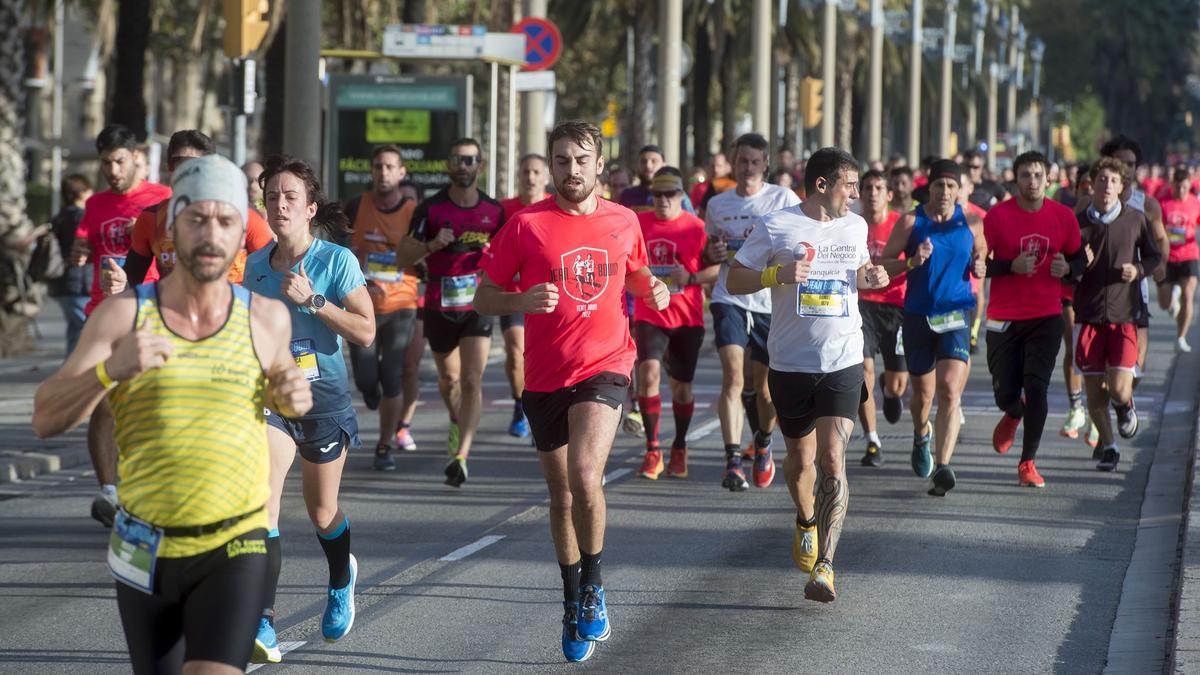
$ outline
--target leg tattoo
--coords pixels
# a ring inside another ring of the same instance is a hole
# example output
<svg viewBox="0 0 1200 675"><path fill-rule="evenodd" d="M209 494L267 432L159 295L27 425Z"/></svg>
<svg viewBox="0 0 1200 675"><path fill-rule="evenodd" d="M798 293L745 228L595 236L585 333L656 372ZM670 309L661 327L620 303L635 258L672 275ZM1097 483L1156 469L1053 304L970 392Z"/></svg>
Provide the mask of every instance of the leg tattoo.
<svg viewBox="0 0 1200 675"><path fill-rule="evenodd" d="M844 450L850 440L853 424L850 420L838 418L834 423L834 434L841 447L829 449L842 458L840 475L827 473L823 467L822 458L818 458L818 481L815 507L818 529L818 557L832 561L841 532L848 504L848 486L845 478L844 461Z"/></svg>

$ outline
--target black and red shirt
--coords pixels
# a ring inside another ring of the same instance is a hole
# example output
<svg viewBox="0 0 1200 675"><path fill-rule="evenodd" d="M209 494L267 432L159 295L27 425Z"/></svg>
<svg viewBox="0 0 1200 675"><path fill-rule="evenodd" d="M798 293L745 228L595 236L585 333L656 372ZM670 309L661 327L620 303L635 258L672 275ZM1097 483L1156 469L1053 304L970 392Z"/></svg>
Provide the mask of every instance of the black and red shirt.
<svg viewBox="0 0 1200 675"><path fill-rule="evenodd" d="M447 312L460 312L473 311L473 297L478 284L478 275L481 257L505 221L505 211L500 203L480 191L478 203L468 208L457 206L449 196L449 188L445 188L420 204L413 214L409 234L416 239L425 242L433 240L442 228L452 228L455 239L447 246L425 257L428 274L425 297L425 308Z"/></svg>

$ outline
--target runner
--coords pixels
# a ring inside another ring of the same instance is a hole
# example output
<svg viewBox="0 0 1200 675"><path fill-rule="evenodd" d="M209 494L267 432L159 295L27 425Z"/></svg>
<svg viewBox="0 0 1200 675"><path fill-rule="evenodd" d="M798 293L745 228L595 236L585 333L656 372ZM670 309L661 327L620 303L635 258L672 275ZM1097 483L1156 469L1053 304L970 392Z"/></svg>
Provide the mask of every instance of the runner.
<svg viewBox="0 0 1200 675"><path fill-rule="evenodd" d="M1048 391L1058 352L1062 326L1061 290L1064 278L1071 276L1071 265L1080 254L1079 225L1070 209L1046 197L1047 159L1037 151L1019 154L1013 164L1019 189L1017 197L994 206L984 220L984 234L989 247L988 275L991 279L986 338L988 365L997 406L1005 413L993 432L993 447L1000 454L1006 453L1013 444L1017 428L1024 422L1021 459L1018 465L1018 485L1040 488L1046 484L1034 464L1048 412Z"/></svg>
<svg viewBox="0 0 1200 675"><path fill-rule="evenodd" d="M1075 316L1073 302L1075 283L1064 281L1062 288L1062 315L1064 324L1062 337L1063 351L1062 368L1069 401L1069 410L1059 435L1073 439L1079 438L1079 433L1086 425L1089 429L1086 439L1088 445L1095 449L1099 438L1095 425L1090 423L1083 400L1083 378L1074 361L1074 334ZM1092 192L1090 173L1087 165L1075 166L1076 176L1074 200L1090 199ZM1073 208L1073 204L1063 204Z"/></svg>
<svg viewBox="0 0 1200 675"><path fill-rule="evenodd" d="M978 343L978 337L986 304L985 279L972 276L970 278L972 292L976 300L976 307L971 325L969 351L972 356L977 353ZM967 196L974 193L974 184L970 176L971 172L965 167L962 172L962 183L959 193L958 202L966 212L974 213L982 222L988 211L971 202ZM960 415L965 421L965 417L960 406Z"/></svg>
<svg viewBox="0 0 1200 675"><path fill-rule="evenodd" d="M311 392L277 328L289 320L283 304L227 282L228 269L245 236L247 201L242 172L227 159L211 156L196 160L175 175L171 227L179 261L178 272L105 301L96 308L76 350L62 368L38 387L32 424L41 438L62 433L81 423L102 399L112 400L120 449L121 505L109 544L108 561L114 577L118 606L134 673L180 672L241 673L252 651L249 640L261 611L262 580L267 568L266 543L269 460L263 411L265 405L298 417L311 407Z"/></svg>
<svg viewBox="0 0 1200 675"><path fill-rule="evenodd" d="M1091 168L1094 193L1088 209L1078 216L1087 263L1076 289L1073 302L1079 331L1075 354L1076 362L1084 376L1089 413L1099 432L1097 470L1114 471L1121 456L1114 440L1108 406L1110 400L1117 415L1119 433L1124 439L1132 438L1139 430L1139 419L1133 404L1133 381L1137 355L1136 323L1141 307L1137 282L1159 266L1160 256L1152 227L1144 214L1121 202L1120 196L1132 179L1132 173L1127 164L1115 157L1104 157Z"/></svg>
<svg viewBox="0 0 1200 675"><path fill-rule="evenodd" d="M873 264L868 250L868 224L848 208L858 196L858 161L839 148L818 149L808 160L805 177L807 201L761 217L730 267L726 283L732 293L752 293L766 287L772 295L772 328L770 336L770 385L788 452L784 464L785 479L797 510L792 554L797 565L811 575L804 591L806 599L829 603L836 599L833 562L848 504L845 452L853 430L855 412L867 397L863 373L864 339L857 295L859 288L886 288L890 281L884 268ZM876 186L882 188L882 175L877 175ZM875 202L885 201L881 189Z"/></svg>
<svg viewBox="0 0 1200 675"><path fill-rule="evenodd" d="M262 164L256 161L251 161L244 164L242 168L247 180L247 191L250 208L256 212L265 219L265 206L263 202L263 192L258 180L263 170Z"/></svg>
<svg viewBox="0 0 1200 675"><path fill-rule="evenodd" d="M1176 351L1186 353L1192 350L1185 337L1192 322L1197 278L1200 274L1200 251L1195 236L1197 223L1200 219L1200 200L1191 194L1191 178L1186 167L1175 168L1171 182L1171 197L1160 204L1169 239L1170 249L1164 279L1158 286L1158 297L1160 309L1168 310L1177 323Z"/></svg>
<svg viewBox="0 0 1200 675"><path fill-rule="evenodd" d="M564 588L562 648L568 662L590 659L597 641L606 641L611 633L601 572L606 513L603 483L604 467L621 417L619 412L637 352L626 327L624 292L628 289L659 311L669 306L669 289L648 272L642 236L634 213L595 195L596 180L604 165L600 130L592 123L575 121L560 123L549 136L556 197L523 210L499 235L490 248L476 302L479 310L492 316L523 312L527 315L526 388L524 399L543 474L549 487L551 531ZM592 277L578 271L576 261L592 261Z"/></svg>
<svg viewBox="0 0 1200 675"><path fill-rule="evenodd" d="M451 184L423 202L414 213L409 234L401 242L397 255L397 265L406 268L423 261L428 267L424 321L424 330L433 354L439 377L439 389L449 414L448 452L450 459L444 470L446 484L459 488L468 478L467 462L480 418L482 405L482 380L491 343L493 320L475 311L472 303L478 283L478 271L483 251L504 223L504 208L477 188L476 181L484 166L479 144L474 139L464 138L451 143L447 166Z"/></svg>
<svg viewBox="0 0 1200 675"><path fill-rule="evenodd" d="M245 285L254 292L285 301L291 319L290 352L312 386L313 406L304 416L288 416L277 410L266 410L271 458L267 551L266 595L254 647L254 662L279 662L280 656L274 626L274 601L280 570L279 514L284 481L299 449L306 508L329 567L327 602L320 628L329 643L343 638L354 622L354 592L358 566L351 550L350 522L337 501L348 447L359 447L357 417L351 402L342 347L343 338L364 347L375 340L374 308L357 260L351 251L313 236L312 229L319 226L330 240L344 234L347 220L339 204L327 201L312 169L301 160L285 156L269 157L261 177L270 227L278 240L248 257Z"/></svg>
<svg viewBox="0 0 1200 675"><path fill-rule="evenodd" d="M66 320L66 351L63 359L74 350L80 336L86 317L83 311L90 299L90 288L91 276L84 267L87 257L76 257L70 255L78 228L84 214L84 205L93 192L92 185L88 178L80 174L71 174L63 177L60 186L62 209L50 219L52 231L59 243L60 250L67 264L63 275L49 284L49 294L59 305Z"/></svg>
<svg viewBox="0 0 1200 675"><path fill-rule="evenodd" d="M723 264L710 301L716 344L722 367L723 379L718 408L726 459L722 486L732 491L744 491L749 487L740 461L753 458L753 480L758 487L768 487L773 480L775 469L770 443L776 420L767 381L769 363L767 345L771 316L771 294L766 288L747 295L734 295L727 290L726 280L729 263L750 234L758 217L801 202L793 191L765 182L769 159L769 144L760 134L750 133L738 137L734 149L734 171L738 186L709 200L705 219L709 242L706 254L707 262ZM740 453L744 409L753 438L744 455Z"/></svg>
<svg viewBox="0 0 1200 675"><path fill-rule="evenodd" d="M424 321L424 289L426 273L422 266L417 266L419 287L412 335L404 356L404 374L402 380L402 399L400 427L396 435L396 444L402 451L413 452L417 451L417 444L411 432L411 425L420 395L420 365L425 352ZM423 200L423 195L419 187L407 177L399 183L399 189L405 197L414 201L418 206Z"/></svg>
<svg viewBox="0 0 1200 675"><path fill-rule="evenodd" d="M886 288L876 290L864 289L859 291L858 307L861 318L864 347L863 373L868 398L859 406L859 418L868 444L861 462L863 466L877 467L883 464L882 442L877 432L876 402L873 390L876 379L875 354L882 354L884 372L878 376L885 419L891 424L899 423L903 410L901 397L907 387L908 377L901 334L905 289L904 273L890 279ZM873 262L879 260L897 221L904 215L887 207L893 196L886 186L887 180L881 172L867 171L858 182L862 215L868 226L867 241Z"/></svg>
<svg viewBox="0 0 1200 675"><path fill-rule="evenodd" d="M142 209L170 197L170 188L142 180L139 176L135 158L138 142L132 131L123 125L110 125L102 130L96 140L102 174L110 189L93 194L85 203L84 215L75 234L74 257L91 261L91 298L83 310L87 317L104 298L101 279L123 264L129 252L132 224ZM111 527L117 510L117 449L113 435L114 430L112 413L108 400L102 398L92 411L87 433L88 450L101 490L91 504L91 516L106 527Z"/></svg>
<svg viewBox="0 0 1200 675"><path fill-rule="evenodd" d="M917 205L912 197L913 185L913 173L911 168L907 166L896 166L889 171L888 188L891 194L891 199L889 205L890 209L903 215L909 213Z"/></svg>
<svg viewBox="0 0 1200 675"><path fill-rule="evenodd" d="M732 176L732 168L726 155L722 151L712 154L708 171L709 178L706 182L703 192L698 200L693 199L693 203L699 204L697 215L703 218L709 201L717 195L736 187L737 181Z"/></svg>
<svg viewBox="0 0 1200 675"><path fill-rule="evenodd" d="M911 459L913 471L920 477L932 477L929 495L943 496L957 484L950 463L959 433L961 397L968 375L970 327L976 303L969 278L986 275L986 247L981 219L957 205L962 170L952 160L935 161L929 172L930 201L902 218L893 230L881 260L891 274L907 270L903 343L912 385L911 414L915 431ZM934 426L929 423L929 414L935 395L939 406ZM936 454L930 452L936 426Z"/></svg>
<svg viewBox="0 0 1200 675"><path fill-rule="evenodd" d="M671 393L675 435L670 451L668 476L684 479L688 474L686 437L695 408L692 383L704 337L702 285L716 280L720 265L706 266L702 259L706 241L704 221L682 211L683 183L677 168L667 166L659 169L651 185L656 209L638 215L651 271L670 290L670 305L661 312L640 304L635 306L633 332L637 350L637 375L639 404L644 418L647 449L639 475L652 480L658 479L664 468L663 455L659 446L659 423L662 405L660 394L662 364L666 366Z"/></svg>
<svg viewBox="0 0 1200 675"><path fill-rule="evenodd" d="M973 188L967 195L970 202L986 211L1002 201L1009 199L1009 194L1000 184L985 175L985 156L977 150L971 149L963 154Z"/></svg>
<svg viewBox="0 0 1200 675"><path fill-rule="evenodd" d="M528 422L522 407L521 398L524 388L524 317L520 314L499 317L505 346L505 371L513 398L513 412L508 432L513 437L524 438L530 435ZM539 202L549 197L546 188L549 182L549 171L545 157L537 154L528 154L521 158L519 172L520 193L516 196L501 201L507 221L517 212L529 205Z"/></svg>
<svg viewBox="0 0 1200 675"><path fill-rule="evenodd" d="M352 231L350 248L356 254L367 281L367 290L374 308L376 333L375 341L365 349L351 342L350 349L355 383L368 409L379 410L380 430L373 463L375 470L395 470L395 463L390 450L396 445L403 412L403 378L405 374L405 355L412 335L417 304L418 284L415 270L400 268L396 263L396 249L409 229L416 203L404 197L397 186L405 173L400 147L383 144L372 151L372 188L353 199L345 207Z"/></svg>
<svg viewBox="0 0 1200 675"><path fill-rule="evenodd" d="M628 187L620 192L619 203L636 212L646 212L654 209L653 199L650 186L657 171L666 164L664 152L658 145L646 145L639 150L638 157L638 174L639 182L636 186ZM695 214L695 208L686 193L683 198L683 210L690 214Z"/></svg>

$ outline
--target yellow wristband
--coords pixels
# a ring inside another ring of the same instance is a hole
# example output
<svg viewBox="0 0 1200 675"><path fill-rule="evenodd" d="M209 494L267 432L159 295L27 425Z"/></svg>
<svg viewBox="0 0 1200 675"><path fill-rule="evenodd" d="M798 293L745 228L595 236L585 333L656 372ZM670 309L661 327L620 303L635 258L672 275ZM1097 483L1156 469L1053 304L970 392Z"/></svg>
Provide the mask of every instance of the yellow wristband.
<svg viewBox="0 0 1200 675"><path fill-rule="evenodd" d="M782 265L776 265L765 268L760 275L760 282L763 287L771 287L779 285L777 277Z"/></svg>
<svg viewBox="0 0 1200 675"><path fill-rule="evenodd" d="M906 265L907 269L913 269L915 266L916 259L914 258L908 258L906 261Z"/></svg>
<svg viewBox="0 0 1200 675"><path fill-rule="evenodd" d="M95 366L95 372L99 381L106 390L112 388L116 383L108 374L106 368L104 359Z"/></svg>

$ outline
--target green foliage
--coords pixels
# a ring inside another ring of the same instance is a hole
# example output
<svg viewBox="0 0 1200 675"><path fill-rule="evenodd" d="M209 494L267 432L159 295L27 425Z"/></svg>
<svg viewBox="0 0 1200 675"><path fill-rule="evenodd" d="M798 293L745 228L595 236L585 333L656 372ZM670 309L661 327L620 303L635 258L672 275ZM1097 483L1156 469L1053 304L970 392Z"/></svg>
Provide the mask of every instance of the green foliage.
<svg viewBox="0 0 1200 675"><path fill-rule="evenodd" d="M1070 126L1072 146L1076 153L1076 161L1092 161L1098 158L1100 145L1106 140L1106 116L1103 103L1095 93L1089 90L1077 95L1071 106L1067 121Z"/></svg>

